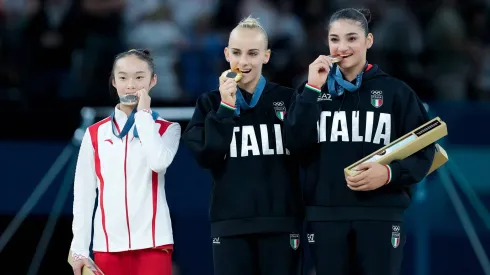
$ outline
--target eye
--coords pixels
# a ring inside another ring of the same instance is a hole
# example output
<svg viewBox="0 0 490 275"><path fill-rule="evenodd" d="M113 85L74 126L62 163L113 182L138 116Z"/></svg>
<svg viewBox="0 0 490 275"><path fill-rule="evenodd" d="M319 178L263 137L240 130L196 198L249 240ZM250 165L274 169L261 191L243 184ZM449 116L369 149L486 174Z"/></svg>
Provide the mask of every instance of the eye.
<svg viewBox="0 0 490 275"><path fill-rule="evenodd" d="M136 77L136 79L140 80L144 78L143 76L140 76Z"/></svg>
<svg viewBox="0 0 490 275"><path fill-rule="evenodd" d="M122 76L120 76L119 79L121 80L125 80L126 78Z"/></svg>
<svg viewBox="0 0 490 275"><path fill-rule="evenodd" d="M351 37L350 36L349 41L353 42L354 41L358 39L355 37Z"/></svg>
<svg viewBox="0 0 490 275"><path fill-rule="evenodd" d="M336 38L330 38L330 41L333 42L338 42L338 39Z"/></svg>
<svg viewBox="0 0 490 275"><path fill-rule="evenodd" d="M253 52L249 54L252 56L256 56L259 54L255 52Z"/></svg>
<svg viewBox="0 0 490 275"><path fill-rule="evenodd" d="M234 55L239 55L241 53L236 51L231 53Z"/></svg>

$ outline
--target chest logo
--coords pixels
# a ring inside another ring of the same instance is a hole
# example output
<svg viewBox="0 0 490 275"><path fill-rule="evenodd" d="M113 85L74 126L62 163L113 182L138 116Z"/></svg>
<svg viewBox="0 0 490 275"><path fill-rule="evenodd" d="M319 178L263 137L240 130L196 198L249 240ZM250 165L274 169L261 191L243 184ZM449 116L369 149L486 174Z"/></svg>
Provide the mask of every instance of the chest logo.
<svg viewBox="0 0 490 275"><path fill-rule="evenodd" d="M322 93L322 94L318 96L317 101L332 101L331 95L327 93Z"/></svg>
<svg viewBox="0 0 490 275"><path fill-rule="evenodd" d="M382 106L383 104L383 92L379 90L372 90L371 93L371 103L373 107L378 108Z"/></svg>
<svg viewBox="0 0 490 275"><path fill-rule="evenodd" d="M284 120L284 117L286 113L286 109L285 105L283 101L278 101L280 102L273 102L273 105L274 111L277 117L282 121Z"/></svg>

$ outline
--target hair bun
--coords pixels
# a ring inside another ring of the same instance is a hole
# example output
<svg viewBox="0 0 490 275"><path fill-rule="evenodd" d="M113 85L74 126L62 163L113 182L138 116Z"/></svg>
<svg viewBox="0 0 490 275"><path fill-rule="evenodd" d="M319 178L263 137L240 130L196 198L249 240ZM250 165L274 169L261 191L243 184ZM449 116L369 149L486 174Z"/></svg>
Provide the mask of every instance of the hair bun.
<svg viewBox="0 0 490 275"><path fill-rule="evenodd" d="M370 22L372 18L370 10L366 8L360 8L362 9L357 9L358 12L362 14L363 14L366 19L367 23L371 23Z"/></svg>
<svg viewBox="0 0 490 275"><path fill-rule="evenodd" d="M139 50L142 52L142 53L148 56L150 56L151 55L150 50L146 49Z"/></svg>

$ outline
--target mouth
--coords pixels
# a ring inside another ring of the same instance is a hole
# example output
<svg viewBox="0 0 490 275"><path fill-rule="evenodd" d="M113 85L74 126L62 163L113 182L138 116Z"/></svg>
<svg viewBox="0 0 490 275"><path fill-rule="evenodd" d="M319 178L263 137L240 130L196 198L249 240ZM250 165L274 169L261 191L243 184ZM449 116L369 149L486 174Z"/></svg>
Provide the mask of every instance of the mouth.
<svg viewBox="0 0 490 275"><path fill-rule="evenodd" d="M133 105L137 103L138 102L138 98L136 94L126 94L119 97L120 101L121 104L126 105Z"/></svg>
<svg viewBox="0 0 490 275"><path fill-rule="evenodd" d="M241 74L247 74L251 72L251 69L247 69L249 70L239 70L243 73Z"/></svg>
<svg viewBox="0 0 490 275"><path fill-rule="evenodd" d="M344 55L338 55L343 59L345 59L353 55L354 54L348 54Z"/></svg>

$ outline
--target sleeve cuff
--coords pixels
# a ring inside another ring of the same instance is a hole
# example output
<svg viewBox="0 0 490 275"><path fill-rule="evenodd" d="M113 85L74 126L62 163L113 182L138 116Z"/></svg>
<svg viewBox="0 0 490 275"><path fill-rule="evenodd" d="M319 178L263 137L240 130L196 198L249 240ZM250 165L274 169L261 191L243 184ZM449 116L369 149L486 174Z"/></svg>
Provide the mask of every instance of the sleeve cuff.
<svg viewBox="0 0 490 275"><path fill-rule="evenodd" d="M230 117L234 116L236 108L235 106L229 104L222 101L220 104L220 105L217 112L217 116L220 117L224 118L225 117Z"/></svg>
<svg viewBox="0 0 490 275"><path fill-rule="evenodd" d="M308 84L305 84L304 90L302 94L303 99L308 102L317 102L318 100L318 98L321 93L321 88L311 85L307 83Z"/></svg>
<svg viewBox="0 0 490 275"><path fill-rule="evenodd" d="M148 109L142 109L144 110L140 110L135 113L135 119L139 118L137 117L145 116L152 117L152 111Z"/></svg>
<svg viewBox="0 0 490 275"><path fill-rule="evenodd" d="M399 163L395 161L386 166L390 168L389 173L390 171L389 178L389 183L392 182L396 182L400 175L400 170L401 168Z"/></svg>
<svg viewBox="0 0 490 275"><path fill-rule="evenodd" d="M385 185L390 183L392 179L392 170L390 166L391 165L385 165L385 166L387 169L387 175L388 173L387 182L386 181Z"/></svg>

